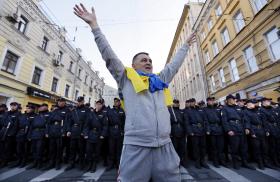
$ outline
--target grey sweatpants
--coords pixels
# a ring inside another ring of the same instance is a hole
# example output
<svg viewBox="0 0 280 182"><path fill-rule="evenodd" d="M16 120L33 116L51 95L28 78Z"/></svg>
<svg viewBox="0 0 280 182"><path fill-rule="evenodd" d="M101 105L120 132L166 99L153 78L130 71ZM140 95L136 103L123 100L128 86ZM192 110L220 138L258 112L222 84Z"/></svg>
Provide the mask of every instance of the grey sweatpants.
<svg viewBox="0 0 280 182"><path fill-rule="evenodd" d="M155 182L181 182L181 177L179 169L179 164L180 160L171 142L161 147L147 147L132 145L123 145L123 147L119 169L118 182L148 182L151 178Z"/></svg>

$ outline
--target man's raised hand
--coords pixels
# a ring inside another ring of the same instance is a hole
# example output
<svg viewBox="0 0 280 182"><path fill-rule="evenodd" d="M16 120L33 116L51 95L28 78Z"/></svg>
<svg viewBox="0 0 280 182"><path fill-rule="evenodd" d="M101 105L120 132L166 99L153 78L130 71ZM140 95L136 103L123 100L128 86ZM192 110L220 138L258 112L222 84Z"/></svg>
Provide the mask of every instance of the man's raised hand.
<svg viewBox="0 0 280 182"><path fill-rule="evenodd" d="M98 26L94 8L92 6L91 12L88 12L87 10L81 2L80 5L77 5L77 3L73 9L74 9L74 14L81 18L83 20L90 25L91 28L97 28Z"/></svg>
<svg viewBox="0 0 280 182"><path fill-rule="evenodd" d="M186 42L188 46L192 46L190 45L196 41L196 35L197 34L193 33L187 38Z"/></svg>

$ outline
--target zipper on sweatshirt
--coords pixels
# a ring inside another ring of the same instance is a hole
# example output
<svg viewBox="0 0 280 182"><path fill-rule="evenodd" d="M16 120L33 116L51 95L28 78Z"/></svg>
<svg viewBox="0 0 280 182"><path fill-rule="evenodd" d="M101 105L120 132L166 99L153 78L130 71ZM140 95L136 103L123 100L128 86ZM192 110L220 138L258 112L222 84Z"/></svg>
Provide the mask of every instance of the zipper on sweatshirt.
<svg viewBox="0 0 280 182"><path fill-rule="evenodd" d="M160 146L159 142L158 129L158 122L157 111L156 113L155 111L156 120L156 137L158 148ZM154 95L155 94L151 93L152 95L153 102L154 104L155 110L156 112L157 108L155 101L154 96Z"/></svg>

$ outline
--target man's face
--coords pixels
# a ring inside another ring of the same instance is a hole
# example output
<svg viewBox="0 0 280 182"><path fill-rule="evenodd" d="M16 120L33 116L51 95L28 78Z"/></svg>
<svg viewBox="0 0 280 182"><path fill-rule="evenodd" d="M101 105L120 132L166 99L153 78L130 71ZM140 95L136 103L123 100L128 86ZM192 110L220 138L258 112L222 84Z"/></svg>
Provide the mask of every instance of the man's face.
<svg viewBox="0 0 280 182"><path fill-rule="evenodd" d="M196 104L196 102L191 102L190 105L192 107L194 107Z"/></svg>
<svg viewBox="0 0 280 182"><path fill-rule="evenodd" d="M188 102L186 102L185 105L185 107L190 107L190 103Z"/></svg>
<svg viewBox="0 0 280 182"><path fill-rule="evenodd" d="M81 101L77 103L77 105L78 107L82 105L84 105L84 101Z"/></svg>
<svg viewBox="0 0 280 182"><path fill-rule="evenodd" d="M178 103L173 103L173 107L180 107L180 104Z"/></svg>
<svg viewBox="0 0 280 182"><path fill-rule="evenodd" d="M255 108L255 104L253 103L248 103L246 104L247 108L251 109Z"/></svg>
<svg viewBox="0 0 280 182"><path fill-rule="evenodd" d="M269 100L264 100L262 103L263 106L270 106L271 105L271 101Z"/></svg>
<svg viewBox="0 0 280 182"><path fill-rule="evenodd" d="M141 72L148 73L153 73L153 67L151 58L147 55L145 54L141 54L137 56L132 64L132 67L136 70L143 71Z"/></svg>
<svg viewBox="0 0 280 182"><path fill-rule="evenodd" d="M60 107L64 107L65 106L65 102L63 101L58 101L58 106Z"/></svg>
<svg viewBox="0 0 280 182"><path fill-rule="evenodd" d="M120 101L116 100L114 100L114 106L119 107L120 105Z"/></svg>
<svg viewBox="0 0 280 182"><path fill-rule="evenodd" d="M208 100L207 103L208 105L213 106L214 104L214 100Z"/></svg>
<svg viewBox="0 0 280 182"><path fill-rule="evenodd" d="M26 113L30 113L34 110L30 108L31 107L26 107Z"/></svg>
<svg viewBox="0 0 280 182"><path fill-rule="evenodd" d="M100 103L96 103L95 105L97 110L100 111L103 105Z"/></svg>
<svg viewBox="0 0 280 182"><path fill-rule="evenodd" d="M235 105L236 103L235 99L231 98L227 100L227 103L230 105Z"/></svg>
<svg viewBox="0 0 280 182"><path fill-rule="evenodd" d="M11 111L13 111L17 110L18 106L16 105L10 105Z"/></svg>
<svg viewBox="0 0 280 182"><path fill-rule="evenodd" d="M238 101L237 104L238 106L243 107L245 105L244 101Z"/></svg>

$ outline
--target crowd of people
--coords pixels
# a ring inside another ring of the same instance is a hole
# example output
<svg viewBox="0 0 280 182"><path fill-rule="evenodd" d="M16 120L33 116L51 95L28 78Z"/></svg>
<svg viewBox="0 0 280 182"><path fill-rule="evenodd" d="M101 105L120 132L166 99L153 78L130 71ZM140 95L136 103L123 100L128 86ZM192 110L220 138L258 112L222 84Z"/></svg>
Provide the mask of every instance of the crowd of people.
<svg viewBox="0 0 280 182"><path fill-rule="evenodd" d="M194 98L187 100L185 104L185 109L181 110L179 107L179 100L173 100L173 106L169 108L171 119L171 138L174 146L181 160L181 165L185 165L186 160L186 156L190 156L190 158L194 159L196 168L210 168L205 161L206 157L213 162L213 165L218 168L221 166L229 167L229 161L231 162L234 169L240 169L240 161L243 167L255 170L255 167L248 162L256 162L259 169L270 168L280 168L280 98L278 98L278 103L272 102L272 98L244 99L237 98L232 95L227 95L225 105L215 103L215 97L208 97L206 105L203 101L197 103ZM188 150L188 155L186 155L186 147Z"/></svg>
<svg viewBox="0 0 280 182"><path fill-rule="evenodd" d="M84 102L84 97L78 97L76 106L67 106L65 98L60 98L55 106L49 112L48 105L44 103L38 107L31 104L26 105L25 113L21 112L21 107L19 103L11 102L9 112L5 104L0 105L0 152L1 167L26 167L30 169L35 168L45 170L55 168L60 169L62 163L68 164L66 170L77 168L87 171L96 172L97 162L103 162L103 166L107 166L107 170L118 169L123 143L125 120L125 113L118 98L114 98L114 104L112 108L106 107L103 99L96 101L94 108ZM170 136L174 147L180 159L180 166L188 167L189 158L193 160L196 168L209 168L206 159L213 162L213 166L219 168L220 166L229 167L231 162L234 169L240 169L240 161L242 166L251 169L256 168L248 162L256 162L259 169L270 168L275 169L280 166L280 97L278 103L272 102L270 98L252 99L237 99L232 94L226 97L225 105L217 104L214 97L208 97L206 105L203 101L197 103L194 98L185 101L185 109L180 109L179 100L173 99L173 105L169 107L171 130Z"/></svg>
<svg viewBox="0 0 280 182"><path fill-rule="evenodd" d="M28 163L32 162L32 164L27 166L27 169L33 169L34 168L46 170L54 168L60 169L62 163L68 164L66 171L78 167L83 170L95 172L98 161L103 160L105 166L107 166L107 170L117 168L119 164L124 133L125 114L118 98L114 98L114 107L106 107L103 98L95 102L95 108L90 107L90 105L84 103L84 97L77 98L77 105L74 107L66 105L66 101L63 97L57 101L57 105L53 106L51 111L48 110L48 105L44 103L37 108L35 105L30 104L26 105L25 113L22 113L19 103L15 102L10 103L10 109L8 112L5 104L0 105L0 152L1 168L6 167L25 167Z"/></svg>

